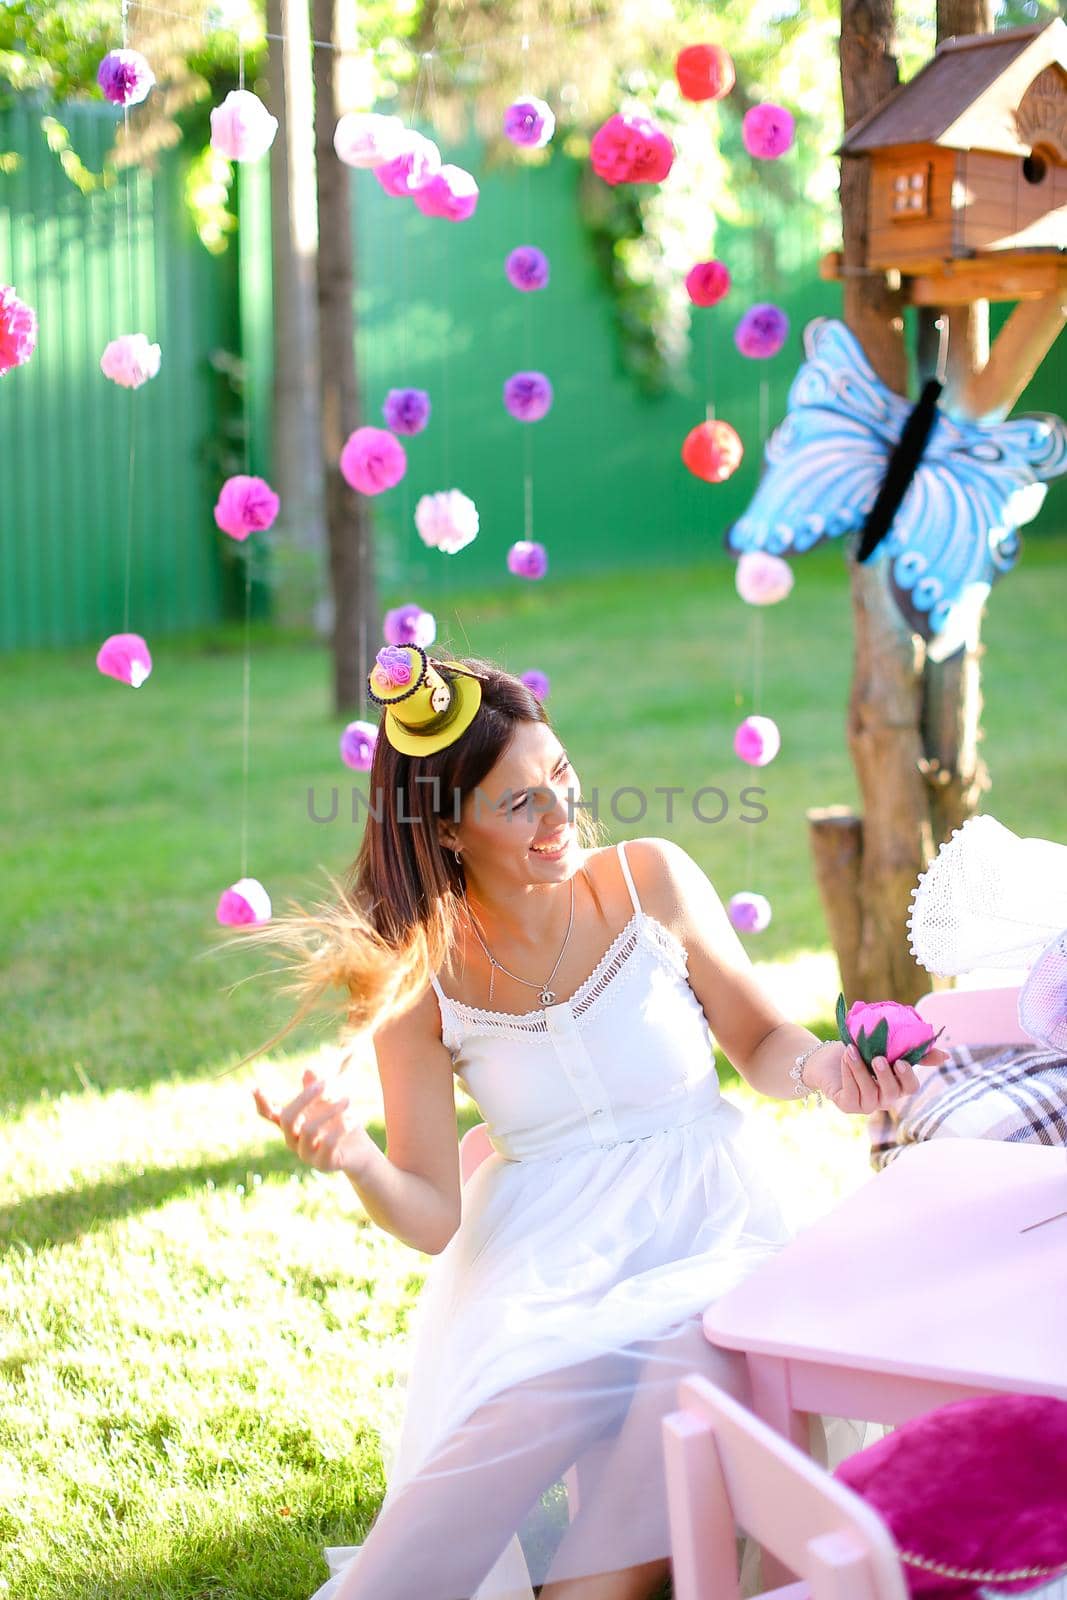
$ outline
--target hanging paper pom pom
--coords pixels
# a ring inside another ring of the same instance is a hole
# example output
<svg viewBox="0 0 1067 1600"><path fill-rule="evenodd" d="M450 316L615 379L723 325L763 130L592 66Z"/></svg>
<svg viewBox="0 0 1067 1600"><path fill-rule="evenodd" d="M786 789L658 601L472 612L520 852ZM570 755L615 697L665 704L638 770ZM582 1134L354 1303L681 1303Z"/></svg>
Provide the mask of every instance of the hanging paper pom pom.
<svg viewBox="0 0 1067 1600"><path fill-rule="evenodd" d="M338 121L334 136L335 153L343 163L355 169L374 169L394 159L403 151L407 129L399 117L369 112L353 112L343 115Z"/></svg>
<svg viewBox="0 0 1067 1600"><path fill-rule="evenodd" d="M514 543L510 548L507 555L507 567L512 574L528 579L536 580L544 576L548 566L547 552L543 544L533 541L522 540Z"/></svg>
<svg viewBox="0 0 1067 1600"><path fill-rule="evenodd" d="M269 529L276 519L280 505L279 497L265 480L256 476L235 475L225 481L214 509L215 520L220 530L241 542L254 532Z"/></svg>
<svg viewBox="0 0 1067 1600"><path fill-rule="evenodd" d="M544 672L538 669L529 669L520 675L521 680L539 701L544 701L548 696L550 689L550 680Z"/></svg>
<svg viewBox="0 0 1067 1600"><path fill-rule="evenodd" d="M505 273L512 286L523 293L543 289L549 281L549 261L544 252L533 246L519 246L508 255L505 264Z"/></svg>
<svg viewBox="0 0 1067 1600"><path fill-rule="evenodd" d="M424 610L415 603L410 603L387 611L383 625L383 635L388 644L396 646L414 645L425 648L434 642L436 635L436 621L434 615Z"/></svg>
<svg viewBox="0 0 1067 1600"><path fill-rule="evenodd" d="M794 583L794 573L789 563L782 558L763 551L753 551L742 554L738 560L735 580L737 592L742 600L751 605L773 605L788 597Z"/></svg>
<svg viewBox="0 0 1067 1600"><path fill-rule="evenodd" d="M159 344L150 344L145 334L138 333L121 335L108 343L100 360L100 367L105 376L121 386L136 389L155 376L160 368L161 352Z"/></svg>
<svg viewBox="0 0 1067 1600"><path fill-rule="evenodd" d="M0 286L0 375L28 362L35 349L38 329L36 315L32 308L20 299L12 286Z"/></svg>
<svg viewBox="0 0 1067 1600"><path fill-rule="evenodd" d="M388 392L382 408L383 416L389 429L396 433L415 436L426 428L431 412L430 396L426 391L414 388L392 389Z"/></svg>
<svg viewBox="0 0 1067 1600"><path fill-rule="evenodd" d="M553 399L552 386L545 374L534 371L514 373L505 383L503 393L505 407L514 418L523 422L534 422L543 418L551 407Z"/></svg>
<svg viewBox="0 0 1067 1600"><path fill-rule="evenodd" d="M409 197L440 171L442 163L439 149L435 142L412 129L405 129L401 150L397 155L375 168L375 177L385 192L392 197Z"/></svg>
<svg viewBox="0 0 1067 1600"><path fill-rule="evenodd" d="M122 633L110 636L99 649L96 658L96 665L101 673L111 676L136 688L144 682L152 671L152 661L146 641L139 635L132 633Z"/></svg>
<svg viewBox="0 0 1067 1600"><path fill-rule="evenodd" d="M675 64L675 75L683 97L691 101L717 100L726 96L733 89L736 79L734 64L728 52L721 46L701 43L685 47L678 54Z"/></svg>
<svg viewBox="0 0 1067 1600"><path fill-rule="evenodd" d="M247 90L237 89L229 92L221 105L212 109L210 115L211 130L210 143L213 150L227 159L241 163L255 161L262 157L272 145L278 126L278 119L274 117L256 95Z"/></svg>
<svg viewBox="0 0 1067 1600"><path fill-rule="evenodd" d="M272 909L269 895L261 883L253 878L242 878L224 891L219 900L216 912L217 921L223 926L233 926L264 923L270 920Z"/></svg>
<svg viewBox="0 0 1067 1600"><path fill-rule="evenodd" d="M785 153L793 144L795 132L795 121L791 113L783 107L772 103L762 103L748 109L742 121L742 136L745 147L749 154L758 159L776 159Z"/></svg>
<svg viewBox="0 0 1067 1600"><path fill-rule="evenodd" d="M474 502L456 488L422 496L416 505L414 519L419 536L428 547L438 549L447 554L457 553L476 537L479 527L479 516Z"/></svg>
<svg viewBox="0 0 1067 1600"><path fill-rule="evenodd" d="M736 730L734 740L734 751L740 759L753 766L762 767L768 765L779 752L781 744L780 734L776 724L769 716L753 715L744 719Z"/></svg>
<svg viewBox="0 0 1067 1600"><path fill-rule="evenodd" d="M691 268L685 279L685 286L690 299L697 306L708 307L717 303L725 297L731 286L731 276L726 266L716 259L697 263Z"/></svg>
<svg viewBox="0 0 1067 1600"><path fill-rule="evenodd" d="M732 896L728 905L728 914L731 922L738 931L744 933L758 933L764 931L772 919L770 902L761 894L745 891Z"/></svg>
<svg viewBox="0 0 1067 1600"><path fill-rule="evenodd" d="M114 104L126 107L138 104L144 101L156 81L155 77L147 60L140 52L130 49L114 49L104 56L98 65L97 81L106 99Z"/></svg>
<svg viewBox="0 0 1067 1600"><path fill-rule="evenodd" d="M718 483L725 481L738 469L743 456L743 447L737 432L726 421L717 420L699 424L691 430L684 441L681 454L684 463L694 475L709 482Z"/></svg>
<svg viewBox="0 0 1067 1600"><path fill-rule="evenodd" d="M769 302L752 306L740 320L734 334L735 344L742 355L754 359L765 359L775 356L782 348L789 333L789 321L784 311Z"/></svg>
<svg viewBox="0 0 1067 1600"><path fill-rule="evenodd" d="M512 103L505 111L503 125L505 136L516 146L528 148L542 148L551 140L555 129L555 115L544 100L530 96Z"/></svg>
<svg viewBox="0 0 1067 1600"><path fill-rule="evenodd" d="M477 183L470 173L456 165L445 165L424 184L413 190L412 197L417 208L426 216L443 218L455 222L467 220L472 216L477 206L479 191Z"/></svg>
<svg viewBox="0 0 1067 1600"><path fill-rule="evenodd" d="M407 459L403 446L391 433L374 427L364 426L354 431L347 440L340 457L340 469L346 481L354 490L369 495L379 494L395 486L406 475Z"/></svg>
<svg viewBox="0 0 1067 1600"><path fill-rule="evenodd" d="M668 176L676 153L670 138L648 118L637 114L627 115L616 113L605 122L593 137L590 149L590 160L594 171L608 184L615 185L624 182L659 182Z"/></svg>
<svg viewBox="0 0 1067 1600"><path fill-rule="evenodd" d="M365 772L371 770L378 733L377 725L367 721L357 720L348 724L341 735L340 744L340 756L345 765L356 771Z"/></svg>

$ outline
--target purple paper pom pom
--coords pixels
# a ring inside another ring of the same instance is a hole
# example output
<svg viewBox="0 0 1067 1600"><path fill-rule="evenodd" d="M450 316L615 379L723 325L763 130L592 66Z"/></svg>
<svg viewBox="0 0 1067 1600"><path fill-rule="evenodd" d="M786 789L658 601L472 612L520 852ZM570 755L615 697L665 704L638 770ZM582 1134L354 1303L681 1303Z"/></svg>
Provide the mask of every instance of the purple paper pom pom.
<svg viewBox="0 0 1067 1600"><path fill-rule="evenodd" d="M511 104L505 112L503 126L505 135L514 145L530 148L541 148L549 142L555 129L555 119L552 110L544 100L531 96L527 96Z"/></svg>
<svg viewBox="0 0 1067 1600"><path fill-rule="evenodd" d="M505 264L506 276L513 287L523 293L542 289L548 284L550 272L548 257L535 246L519 246L508 255Z"/></svg>
<svg viewBox="0 0 1067 1600"><path fill-rule="evenodd" d="M426 391L414 388L390 389L383 404L382 413L387 425L393 432L406 435L419 434L427 425L431 411L430 397Z"/></svg>
<svg viewBox="0 0 1067 1600"><path fill-rule="evenodd" d="M522 371L514 374L506 381L503 392L505 407L514 418L523 422L534 422L544 417L552 405L553 393L551 384L545 374L534 371Z"/></svg>
<svg viewBox="0 0 1067 1600"><path fill-rule="evenodd" d="M742 137L747 152L757 159L777 159L791 147L795 133L795 119L787 109L774 103L761 103L751 107L745 114L742 124Z"/></svg>
<svg viewBox="0 0 1067 1600"><path fill-rule="evenodd" d="M533 668L523 672L520 676L522 682L535 696L538 700L543 702L548 696L550 689L550 680L542 670Z"/></svg>
<svg viewBox="0 0 1067 1600"><path fill-rule="evenodd" d="M514 575L533 580L542 578L547 570L547 551L543 545L535 541L520 540L514 543L510 548L507 555L508 570Z"/></svg>
<svg viewBox="0 0 1067 1600"><path fill-rule="evenodd" d="M376 725L367 721L357 720L348 724L342 734L340 742L340 753L342 761L353 770L365 772L371 769L378 730Z"/></svg>
<svg viewBox="0 0 1067 1600"><path fill-rule="evenodd" d="M728 914L731 922L738 931L744 933L758 933L764 931L772 919L770 902L763 896L753 892L740 892L731 898L728 905Z"/></svg>
<svg viewBox="0 0 1067 1600"><path fill-rule="evenodd" d="M155 77L147 60L140 52L130 49L116 49L109 52L101 61L98 68L97 81L106 99L113 104L124 106L136 105L144 101L156 81Z"/></svg>
<svg viewBox="0 0 1067 1600"><path fill-rule="evenodd" d="M409 603L386 612L383 625L383 634L387 643L394 646L416 645L425 648L432 644L436 637L436 618L415 603Z"/></svg>
<svg viewBox="0 0 1067 1600"><path fill-rule="evenodd" d="M775 356L782 348L789 333L789 321L784 311L769 302L752 306L740 320L734 335L736 345L741 354L754 359L765 359Z"/></svg>

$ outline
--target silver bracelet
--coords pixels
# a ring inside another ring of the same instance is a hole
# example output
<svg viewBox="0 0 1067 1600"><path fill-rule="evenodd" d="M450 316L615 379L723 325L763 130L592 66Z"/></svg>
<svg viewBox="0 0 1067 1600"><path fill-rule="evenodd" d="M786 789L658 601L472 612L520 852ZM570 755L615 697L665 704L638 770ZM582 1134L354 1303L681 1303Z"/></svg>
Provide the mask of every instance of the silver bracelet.
<svg viewBox="0 0 1067 1600"><path fill-rule="evenodd" d="M794 1081L794 1096L799 1096L807 1098L813 1093L816 1097L816 1104L818 1108L823 1102L821 1091L808 1085L803 1076L803 1070L806 1063L817 1051L826 1045L834 1042L832 1039L818 1042L796 1058L794 1066L790 1070L789 1075Z"/></svg>

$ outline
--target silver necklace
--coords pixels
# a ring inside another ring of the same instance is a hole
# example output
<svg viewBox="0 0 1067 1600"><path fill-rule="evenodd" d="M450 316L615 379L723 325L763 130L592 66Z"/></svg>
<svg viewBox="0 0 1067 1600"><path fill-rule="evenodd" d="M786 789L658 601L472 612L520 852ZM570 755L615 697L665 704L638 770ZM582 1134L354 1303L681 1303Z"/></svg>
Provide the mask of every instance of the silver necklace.
<svg viewBox="0 0 1067 1600"><path fill-rule="evenodd" d="M549 987L562 960L570 938L574 919L575 891L575 878L571 877L570 915L567 931L559 955L551 972L543 984L536 984L519 977L501 964L493 955L483 937L476 918L465 895L464 899L473 930L490 964L489 1000L492 1000L495 972L498 968L508 976L525 985L539 990L539 1003L545 1006L553 1004L556 998L554 991Z"/></svg>

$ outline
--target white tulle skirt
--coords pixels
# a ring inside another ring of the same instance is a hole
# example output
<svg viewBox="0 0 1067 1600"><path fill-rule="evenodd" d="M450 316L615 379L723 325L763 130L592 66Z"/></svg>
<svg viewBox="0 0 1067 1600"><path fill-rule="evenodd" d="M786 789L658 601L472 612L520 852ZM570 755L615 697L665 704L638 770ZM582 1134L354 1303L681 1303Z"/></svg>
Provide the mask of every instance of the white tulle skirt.
<svg viewBox="0 0 1067 1600"><path fill-rule="evenodd" d="M405 1408L396 1448L383 1439L388 1491L363 1545L326 1549L331 1576L311 1600L530 1600L545 1580L593 1575L666 1558L670 1552L662 1450L662 1417L676 1407L679 1379L697 1371L747 1403L747 1373L743 1357L708 1345L700 1323L704 1309L787 1242L791 1232L745 1145L740 1111L726 1101L688 1122L635 1140L523 1161L490 1156L465 1185L463 1222L445 1250L431 1262L409 1335ZM863 1444L862 1427L815 1420L814 1452L831 1465Z"/></svg>

